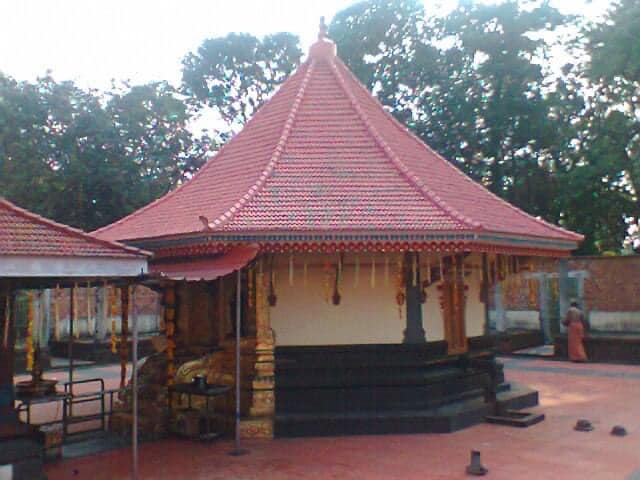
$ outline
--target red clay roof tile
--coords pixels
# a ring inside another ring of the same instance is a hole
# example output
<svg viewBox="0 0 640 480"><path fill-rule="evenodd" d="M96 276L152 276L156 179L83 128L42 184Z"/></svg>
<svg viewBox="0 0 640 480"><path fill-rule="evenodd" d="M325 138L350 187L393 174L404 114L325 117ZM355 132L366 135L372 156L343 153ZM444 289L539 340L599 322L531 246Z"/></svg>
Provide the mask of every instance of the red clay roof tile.
<svg viewBox="0 0 640 480"><path fill-rule="evenodd" d="M148 252L102 239L96 238L89 234L65 225L52 221L21 208L4 199L0 198L0 256L66 256L131 258L149 256Z"/></svg>
<svg viewBox="0 0 640 480"><path fill-rule="evenodd" d="M320 39L312 48L309 58L280 88L273 98L260 109L240 133L228 142L190 181L156 201L122 219L95 232L99 237L111 240L135 240L202 232L201 216L208 217L212 231L234 233L363 231L386 233L397 231L434 232L486 232L578 242L581 236L535 218L509 204L469 178L423 143L390 115L334 54L332 43Z"/></svg>

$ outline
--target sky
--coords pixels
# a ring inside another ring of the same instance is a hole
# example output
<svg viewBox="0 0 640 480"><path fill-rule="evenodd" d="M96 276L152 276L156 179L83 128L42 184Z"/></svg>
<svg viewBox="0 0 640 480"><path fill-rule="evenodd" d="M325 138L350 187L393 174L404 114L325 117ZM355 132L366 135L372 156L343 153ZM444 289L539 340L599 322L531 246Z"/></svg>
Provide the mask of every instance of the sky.
<svg viewBox="0 0 640 480"><path fill-rule="evenodd" d="M141 83L165 79L176 85L180 81L181 60L187 52L196 50L204 39L224 35L230 32L248 32L257 36L283 31L299 35L304 52L316 37L320 15L325 15L328 24L335 13L352 4L354 0L0 0L0 72L20 80L33 80L51 70L56 80L73 80L83 88L109 89L112 79ZM551 2L565 13L579 13L595 19L606 10L610 0L556 0ZM441 0L438 8L432 0L425 0L426 7L443 12L455 6L457 0Z"/></svg>

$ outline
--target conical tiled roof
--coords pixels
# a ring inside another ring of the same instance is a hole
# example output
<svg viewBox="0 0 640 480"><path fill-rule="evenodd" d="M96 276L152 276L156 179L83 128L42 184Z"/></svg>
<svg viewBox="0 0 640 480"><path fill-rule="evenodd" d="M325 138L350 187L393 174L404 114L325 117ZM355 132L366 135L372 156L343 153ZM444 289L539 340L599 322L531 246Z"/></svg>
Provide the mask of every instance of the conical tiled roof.
<svg viewBox="0 0 640 480"><path fill-rule="evenodd" d="M481 233L565 242L567 249L574 248L581 236L534 218L499 198L469 178L428 147L391 116L354 76L335 54L335 44L321 37L312 47L308 58L235 137L188 182L153 203L96 232L102 238L113 240L135 240L172 237L204 232L235 234L358 233L383 234L394 232L427 233Z"/></svg>

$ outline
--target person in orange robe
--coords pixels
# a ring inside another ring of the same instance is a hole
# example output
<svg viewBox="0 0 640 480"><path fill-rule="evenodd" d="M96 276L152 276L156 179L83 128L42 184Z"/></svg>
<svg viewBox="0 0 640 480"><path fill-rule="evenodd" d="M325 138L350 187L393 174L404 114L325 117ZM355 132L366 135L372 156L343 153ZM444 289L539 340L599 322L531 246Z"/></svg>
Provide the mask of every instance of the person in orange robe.
<svg viewBox="0 0 640 480"><path fill-rule="evenodd" d="M568 337L568 355L570 360L576 362L587 362L587 357L583 344L585 330L584 321L584 314L579 308L577 302L573 301L562 324L567 327Z"/></svg>

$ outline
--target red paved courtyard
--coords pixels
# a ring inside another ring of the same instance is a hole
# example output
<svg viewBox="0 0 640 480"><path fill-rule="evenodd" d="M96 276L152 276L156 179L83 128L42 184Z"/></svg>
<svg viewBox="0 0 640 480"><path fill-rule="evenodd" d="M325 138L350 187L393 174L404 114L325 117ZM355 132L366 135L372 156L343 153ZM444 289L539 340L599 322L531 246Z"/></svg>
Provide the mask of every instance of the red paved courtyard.
<svg viewBox="0 0 640 480"><path fill-rule="evenodd" d="M245 442L251 453L240 457L228 456L233 443L225 440L209 444L173 439L143 444L140 448L140 479L223 479L227 480L274 479L431 479L435 480L471 478L464 474L471 449L480 449L484 466L489 467L488 479L637 479L640 468L640 367L597 364L580 365L542 360L506 359L505 369L508 380L526 384L540 390L541 406L536 409L546 414L546 421L527 429L521 429L483 424L452 434L396 435L292 439ZM48 465L49 480L74 479L106 480L130 478L130 451L123 449ZM590 419L596 429L588 433L574 432L573 427L578 418ZM611 427L617 424L625 426L630 435L624 437L610 436Z"/></svg>

